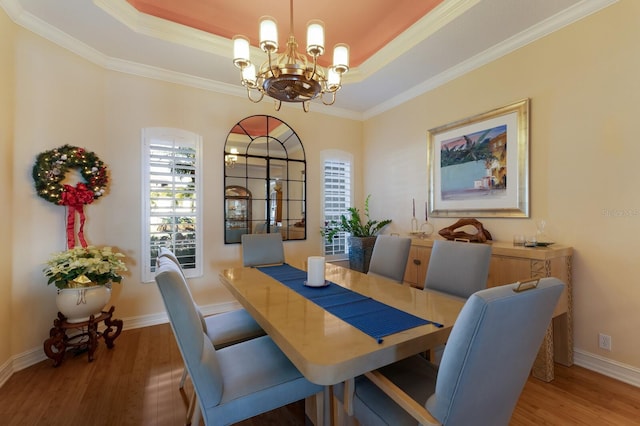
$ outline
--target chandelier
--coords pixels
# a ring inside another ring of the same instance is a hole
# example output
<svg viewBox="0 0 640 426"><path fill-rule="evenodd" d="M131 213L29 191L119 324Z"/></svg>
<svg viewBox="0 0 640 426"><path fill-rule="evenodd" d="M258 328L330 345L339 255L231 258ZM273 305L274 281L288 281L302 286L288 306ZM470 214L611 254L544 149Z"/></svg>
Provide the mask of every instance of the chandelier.
<svg viewBox="0 0 640 426"><path fill-rule="evenodd" d="M313 60L309 61L306 55L297 52L298 44L293 33L293 0L290 0L290 33L285 52L278 54L278 40L277 25L274 18L265 16L260 19L260 47L269 57L257 71L250 59L250 46L248 37L238 35L233 38L234 65L241 70L242 85L246 87L248 98L255 103L261 102L265 94L275 100L275 109L280 110L281 102L301 102L304 111L308 113L310 101L319 97L326 106L335 103L336 93L342 86L342 75L349 71L349 46L341 43L334 46L333 65L326 70L317 64L317 60L324 52L324 23L314 19L307 24L307 45L306 52Z"/></svg>
<svg viewBox="0 0 640 426"><path fill-rule="evenodd" d="M231 148L230 150L230 154L225 155L224 160L225 158L225 166L230 167L228 168L233 168L237 162L238 158L239 151L235 148Z"/></svg>

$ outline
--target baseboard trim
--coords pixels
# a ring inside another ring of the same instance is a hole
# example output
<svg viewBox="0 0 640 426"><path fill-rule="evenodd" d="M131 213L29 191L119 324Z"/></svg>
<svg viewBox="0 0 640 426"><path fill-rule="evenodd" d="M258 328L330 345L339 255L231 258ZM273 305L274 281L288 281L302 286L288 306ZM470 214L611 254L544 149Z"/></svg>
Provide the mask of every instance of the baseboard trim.
<svg viewBox="0 0 640 426"><path fill-rule="evenodd" d="M11 376L13 372L12 365L12 361L13 360L9 359L1 366L0 367L0 389L4 384Z"/></svg>
<svg viewBox="0 0 640 426"><path fill-rule="evenodd" d="M611 360L601 356L578 349L574 349L574 363L577 365L604 375L628 384L638 387L640 387L640 369L626 364Z"/></svg>
<svg viewBox="0 0 640 426"><path fill-rule="evenodd" d="M634 386L640 387L640 369L626 364L611 360L601 356L579 349L574 349L574 364ZM16 372L47 359L40 346L17 355L0 366L0 387ZM124 325L124 330L134 329L162 324L168 322L167 314L163 313L123 319ZM221 313L240 308L240 304L236 302L226 302L228 303L215 304L200 306L201 310L205 316Z"/></svg>
<svg viewBox="0 0 640 426"><path fill-rule="evenodd" d="M2 387L9 378L16 372L29 367L48 358L43 352L42 345L12 357L0 367L0 387ZM129 330L161 324L169 322L165 311L161 313L127 318L122 318L124 324L122 330ZM199 306L204 316L217 314L241 308L240 304L236 301Z"/></svg>

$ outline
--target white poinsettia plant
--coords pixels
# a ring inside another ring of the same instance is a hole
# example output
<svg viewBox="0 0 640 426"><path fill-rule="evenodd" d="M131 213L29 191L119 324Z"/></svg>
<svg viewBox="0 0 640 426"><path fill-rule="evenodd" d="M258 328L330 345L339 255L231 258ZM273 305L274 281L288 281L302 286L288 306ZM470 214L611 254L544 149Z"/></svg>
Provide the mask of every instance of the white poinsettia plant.
<svg viewBox="0 0 640 426"><path fill-rule="evenodd" d="M124 254L116 252L110 247L100 247L91 246L83 247L76 247L54 254L47 263L44 273L48 280L47 284L54 283L59 289L108 284L112 282L122 282L121 273L128 270L123 260Z"/></svg>

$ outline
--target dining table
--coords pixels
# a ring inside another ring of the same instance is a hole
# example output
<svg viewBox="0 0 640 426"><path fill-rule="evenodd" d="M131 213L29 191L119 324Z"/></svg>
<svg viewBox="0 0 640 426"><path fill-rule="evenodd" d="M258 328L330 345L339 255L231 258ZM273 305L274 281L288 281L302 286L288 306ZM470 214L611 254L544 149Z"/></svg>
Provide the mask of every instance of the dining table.
<svg viewBox="0 0 640 426"><path fill-rule="evenodd" d="M323 291L324 287L299 289L286 280L281 280L267 267L241 267L223 270L220 274L221 282L260 325L282 351L309 381L325 386L325 401L319 409L322 413L318 417L325 425L333 416L328 408L331 404L331 387L339 383L352 384L355 377L416 354L422 353L445 343L464 303L460 299L430 290L422 290L402 285L381 276L366 274L327 262L325 266L326 285L360 298L367 299L380 313L374 312L370 322L392 322L389 309L421 320L420 324L384 335L367 334L360 325L350 320L347 315L323 306L313 296L315 291ZM306 262L296 265L285 265L305 277ZM351 311L350 306L346 305L346 312Z"/></svg>

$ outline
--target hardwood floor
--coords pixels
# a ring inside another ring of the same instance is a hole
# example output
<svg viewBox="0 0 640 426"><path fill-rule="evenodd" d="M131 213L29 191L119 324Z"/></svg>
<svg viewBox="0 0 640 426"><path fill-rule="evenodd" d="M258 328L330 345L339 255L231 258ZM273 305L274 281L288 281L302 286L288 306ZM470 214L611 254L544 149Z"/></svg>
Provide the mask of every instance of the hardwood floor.
<svg viewBox="0 0 640 426"><path fill-rule="evenodd" d="M87 363L86 353L75 355L69 353L60 367L54 369L49 359L14 374L0 390L0 424L9 426L48 425L80 426L183 425L188 397L193 390L188 380L183 393L178 388L183 365L169 325L163 325L125 331L116 339L114 350L108 350L101 340L93 363ZM510 423L514 426L567 425L640 425L640 389L576 366L569 368L556 366L556 380L547 384L533 378L529 379ZM305 426L304 405L300 402L239 423L243 426L268 425Z"/></svg>

